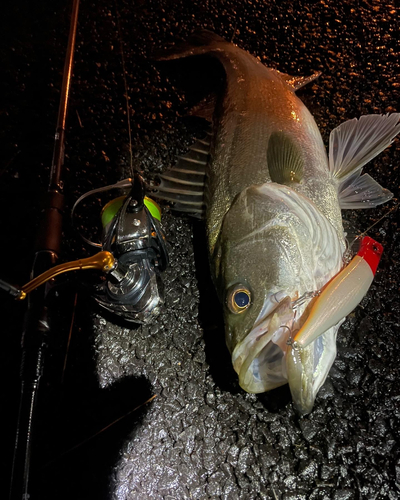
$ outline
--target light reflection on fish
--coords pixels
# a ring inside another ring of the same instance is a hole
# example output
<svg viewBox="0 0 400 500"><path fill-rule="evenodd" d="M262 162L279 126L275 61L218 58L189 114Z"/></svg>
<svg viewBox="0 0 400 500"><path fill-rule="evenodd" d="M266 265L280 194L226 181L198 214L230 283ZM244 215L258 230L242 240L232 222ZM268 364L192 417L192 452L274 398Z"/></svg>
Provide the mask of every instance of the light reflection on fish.
<svg viewBox="0 0 400 500"><path fill-rule="evenodd" d="M324 382L336 355L336 335L343 318L307 346L295 353L290 345L291 334L298 330L308 317L307 301L293 309L293 302L308 292L319 290L342 269L346 246L340 209L375 207L393 197L367 174L361 175L362 166L386 148L400 130L399 114L366 116L346 122L331 132L329 160L318 128L311 114L294 91L313 80L318 74L307 78L290 76L264 66L259 60L213 33L202 31L192 37L188 45L177 48L164 59L172 59L207 54L222 62L226 75L225 91L217 104L213 117L213 133L210 141L201 140L164 175L158 188L158 196L175 203L175 209L200 215L205 211L211 268L215 285L224 308L226 340L241 387L250 393L261 393L288 383L297 409L302 413L311 412L317 392Z"/></svg>

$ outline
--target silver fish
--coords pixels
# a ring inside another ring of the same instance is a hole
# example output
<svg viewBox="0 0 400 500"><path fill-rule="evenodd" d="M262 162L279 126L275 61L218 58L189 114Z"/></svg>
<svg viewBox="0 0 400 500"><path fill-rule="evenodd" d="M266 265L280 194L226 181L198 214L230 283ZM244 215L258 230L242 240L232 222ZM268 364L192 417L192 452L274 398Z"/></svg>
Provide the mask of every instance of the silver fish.
<svg viewBox="0 0 400 500"><path fill-rule="evenodd" d="M374 207L391 199L392 193L383 188L367 174L361 175L362 166L386 148L400 130L400 114L364 116L344 123L331 133L329 161L320 133L313 117L295 93L297 89L315 79L318 74L307 77L293 77L264 66L260 61L243 50L210 32L202 31L192 37L188 46L176 49L164 59L173 59L207 54L221 61L226 74L225 91L217 105L213 118L213 133L210 140L197 141L188 154L180 158L177 164L163 175L158 190L158 197L174 202L176 209L201 215L204 206L212 276L224 309L226 341L242 389L252 393L261 393L289 383L294 403L300 413L311 412L318 389L323 384L336 356L336 337L338 329L344 318L305 348L296 350L291 341L293 334L305 322L311 293L319 290L343 268L346 244L342 221L341 209Z"/></svg>

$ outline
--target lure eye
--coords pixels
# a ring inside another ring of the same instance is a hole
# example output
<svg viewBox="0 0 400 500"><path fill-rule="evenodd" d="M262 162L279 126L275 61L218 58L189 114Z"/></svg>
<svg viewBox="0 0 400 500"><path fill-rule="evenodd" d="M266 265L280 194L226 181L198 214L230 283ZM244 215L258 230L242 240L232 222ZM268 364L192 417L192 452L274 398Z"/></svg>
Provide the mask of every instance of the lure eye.
<svg viewBox="0 0 400 500"><path fill-rule="evenodd" d="M244 312L251 304L251 293L247 288L242 285L236 285L228 291L227 298L227 305L229 309L232 313L238 314Z"/></svg>

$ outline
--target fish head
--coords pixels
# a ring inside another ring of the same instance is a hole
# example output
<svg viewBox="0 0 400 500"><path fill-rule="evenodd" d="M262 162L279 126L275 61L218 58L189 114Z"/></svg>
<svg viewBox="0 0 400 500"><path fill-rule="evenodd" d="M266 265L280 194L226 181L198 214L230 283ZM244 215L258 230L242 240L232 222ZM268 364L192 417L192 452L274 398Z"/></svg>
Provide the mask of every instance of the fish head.
<svg viewBox="0 0 400 500"><path fill-rule="evenodd" d="M237 196L225 216L215 250L215 266L216 282L220 297L224 305L224 316L226 341L231 353L234 369L238 373L240 386L249 393L261 393L288 383L286 356L291 341L292 332L297 326L303 311L293 309L292 302L308 291L315 290L321 274L316 262L315 241L311 233L309 216L304 215L304 207L298 206L297 198L289 188L271 183L259 186L250 186Z"/></svg>

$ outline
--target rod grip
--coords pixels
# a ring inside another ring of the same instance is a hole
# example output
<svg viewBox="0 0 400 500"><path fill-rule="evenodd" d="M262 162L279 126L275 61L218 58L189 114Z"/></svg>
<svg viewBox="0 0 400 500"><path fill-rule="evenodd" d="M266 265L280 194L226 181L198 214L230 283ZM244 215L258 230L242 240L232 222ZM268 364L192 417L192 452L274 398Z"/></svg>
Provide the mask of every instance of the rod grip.
<svg viewBox="0 0 400 500"><path fill-rule="evenodd" d="M49 251L59 255L61 244L62 226L64 202L64 195L55 190L47 192L47 200L46 207L44 210L39 228L35 249L36 252Z"/></svg>

